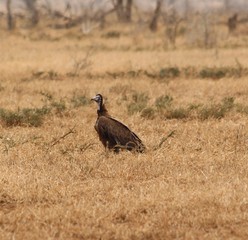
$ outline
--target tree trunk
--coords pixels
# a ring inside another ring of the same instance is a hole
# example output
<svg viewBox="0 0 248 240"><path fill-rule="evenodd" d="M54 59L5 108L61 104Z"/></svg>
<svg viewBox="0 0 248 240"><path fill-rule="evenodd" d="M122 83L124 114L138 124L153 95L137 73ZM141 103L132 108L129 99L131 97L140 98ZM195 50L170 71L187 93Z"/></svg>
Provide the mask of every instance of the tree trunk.
<svg viewBox="0 0 248 240"><path fill-rule="evenodd" d="M11 10L11 0L7 0L6 2L7 14L7 24L8 30L13 30L14 28L14 21Z"/></svg>
<svg viewBox="0 0 248 240"><path fill-rule="evenodd" d="M157 0L157 3L154 13L152 20L150 24L150 30L154 32L157 31L157 24L159 16L160 16L162 4L162 0Z"/></svg>
<svg viewBox="0 0 248 240"><path fill-rule="evenodd" d="M229 33L231 33L235 31L237 27L238 21L238 15L236 12L233 16L228 18L228 22L227 22Z"/></svg>
<svg viewBox="0 0 248 240"><path fill-rule="evenodd" d="M116 8L117 17L119 22L129 22L131 21L132 11L132 6L133 0L127 0L125 1L121 0L117 0L114 2L115 10Z"/></svg>
<svg viewBox="0 0 248 240"><path fill-rule="evenodd" d="M125 20L126 22L130 22L131 21L132 13L132 2L134 1L130 0L127 0L126 9L125 16Z"/></svg>
<svg viewBox="0 0 248 240"><path fill-rule="evenodd" d="M39 15L38 11L36 7L36 2L38 1L34 0L25 0L25 3L27 8L30 13L31 17L30 15L31 26L33 27L37 25L39 21Z"/></svg>
<svg viewBox="0 0 248 240"><path fill-rule="evenodd" d="M185 0L185 19L188 19L188 17L190 9L190 5L189 0Z"/></svg>
<svg viewBox="0 0 248 240"><path fill-rule="evenodd" d="M124 13L123 0L117 0L116 6L114 7L116 7L117 17L120 22L122 22L124 18Z"/></svg>

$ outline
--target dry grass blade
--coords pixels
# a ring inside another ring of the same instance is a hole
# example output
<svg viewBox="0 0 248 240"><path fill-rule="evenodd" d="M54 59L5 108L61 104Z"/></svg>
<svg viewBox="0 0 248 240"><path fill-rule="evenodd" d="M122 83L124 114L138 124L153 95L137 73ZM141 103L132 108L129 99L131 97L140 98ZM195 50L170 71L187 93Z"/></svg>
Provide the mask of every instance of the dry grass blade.
<svg viewBox="0 0 248 240"><path fill-rule="evenodd" d="M175 134L176 130L171 131L167 136L166 136L161 139L158 145L153 148L154 152L155 151L162 147L163 143L169 138L173 136Z"/></svg>
<svg viewBox="0 0 248 240"><path fill-rule="evenodd" d="M88 149L96 144L97 143L91 142L87 144L83 144L85 145L79 148L81 153L83 153Z"/></svg>
<svg viewBox="0 0 248 240"><path fill-rule="evenodd" d="M54 140L50 143L51 148L52 147L57 144L63 139L64 139L69 135L76 132L74 130L76 126L76 125L72 128L68 130L70 131L68 131L64 134L58 138Z"/></svg>

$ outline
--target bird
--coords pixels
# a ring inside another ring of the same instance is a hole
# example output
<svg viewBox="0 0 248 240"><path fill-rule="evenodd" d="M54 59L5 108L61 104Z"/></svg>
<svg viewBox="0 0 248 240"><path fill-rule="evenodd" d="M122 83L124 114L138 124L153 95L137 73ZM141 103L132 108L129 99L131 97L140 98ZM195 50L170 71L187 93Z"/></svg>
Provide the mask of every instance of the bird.
<svg viewBox="0 0 248 240"><path fill-rule="evenodd" d="M111 117L103 101L103 96L100 94L96 94L91 100L96 102L98 106L97 111L97 119L95 125L95 129L98 134L100 140L105 148L111 150L118 154L121 149L125 149L131 151L142 153L145 151L145 146L137 135L133 132L125 125L117 120Z"/></svg>

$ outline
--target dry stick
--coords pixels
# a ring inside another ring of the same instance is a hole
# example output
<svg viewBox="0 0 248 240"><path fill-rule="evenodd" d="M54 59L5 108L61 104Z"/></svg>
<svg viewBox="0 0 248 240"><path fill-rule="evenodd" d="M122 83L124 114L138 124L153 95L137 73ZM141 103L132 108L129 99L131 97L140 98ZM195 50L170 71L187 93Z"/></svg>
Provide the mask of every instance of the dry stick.
<svg viewBox="0 0 248 240"><path fill-rule="evenodd" d="M76 126L75 124L74 127L70 129L69 130L69 131L62 135L62 136L51 142L51 147L55 145L61 140L68 136L68 135L76 132L74 130Z"/></svg>
<svg viewBox="0 0 248 240"><path fill-rule="evenodd" d="M168 138L173 136L176 130L171 131L166 137L163 137L158 145L158 146L155 147L154 150L159 150L157 149L161 148L162 145Z"/></svg>
<svg viewBox="0 0 248 240"><path fill-rule="evenodd" d="M85 146L80 148L80 151L83 153L89 148L94 145L96 144L91 142L85 145Z"/></svg>

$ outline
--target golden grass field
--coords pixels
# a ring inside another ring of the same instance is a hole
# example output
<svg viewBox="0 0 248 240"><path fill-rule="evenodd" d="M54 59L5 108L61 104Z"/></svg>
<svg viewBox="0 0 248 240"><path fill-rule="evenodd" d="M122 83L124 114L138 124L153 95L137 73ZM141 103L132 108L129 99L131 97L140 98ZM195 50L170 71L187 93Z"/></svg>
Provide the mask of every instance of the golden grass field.
<svg viewBox="0 0 248 240"><path fill-rule="evenodd" d="M189 48L180 46L176 49L163 49L161 35L147 33L130 36L125 34L118 38L102 38L102 32L97 31L87 36L76 36L62 30L46 32L39 30L22 30L10 33L1 30L0 45L0 108L13 113L21 112L23 108L34 109L50 106L51 111L42 118L42 122L36 127L21 122L7 123L6 113L1 109L0 155L0 239L248 239L248 128L247 124L248 110L248 76L245 70L248 66L248 50L244 47L211 49ZM102 93L106 98L106 104L110 114L130 127L145 143L147 150L143 155L126 152L118 154L106 151L101 144L94 129L96 117L96 105L87 101L97 93ZM214 67L238 68L242 64L242 73L237 76L225 76L217 79L197 77L197 75L162 78L149 76L143 73L135 75L138 71L158 72L165 67L192 68L197 71L203 68ZM93 52L89 59L92 64L75 75L70 74L75 70L74 64L84 58L89 48L93 48ZM128 106L141 94L146 97L146 115L143 109L136 112L128 112ZM155 105L157 99L162 96L169 96L173 98L172 105L164 109L158 109ZM72 103L81 97L86 102L80 106ZM226 108L222 116L215 116L215 111ZM239 37L233 37L231 41L239 41ZM223 104L226 98L230 105ZM138 52L137 47L143 47Z"/></svg>

